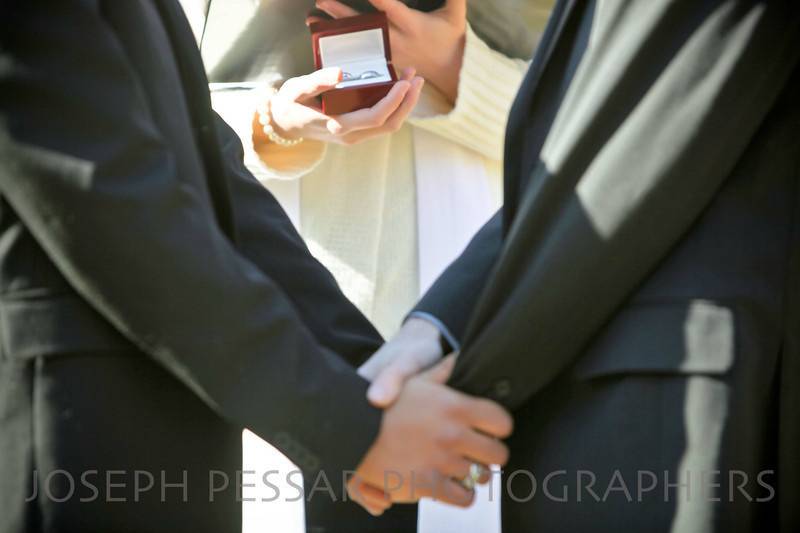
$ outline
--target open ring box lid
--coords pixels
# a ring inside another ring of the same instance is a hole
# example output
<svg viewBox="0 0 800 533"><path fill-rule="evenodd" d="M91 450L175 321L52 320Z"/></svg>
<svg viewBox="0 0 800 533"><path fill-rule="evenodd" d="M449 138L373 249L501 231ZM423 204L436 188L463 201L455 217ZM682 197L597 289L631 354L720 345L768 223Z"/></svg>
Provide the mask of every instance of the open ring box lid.
<svg viewBox="0 0 800 533"><path fill-rule="evenodd" d="M316 22L310 25L316 68L340 67L343 72L343 80L336 87L322 95L323 112L329 115L338 115L373 106L386 96L398 79L392 61L387 17L383 12L379 12L341 19Z"/></svg>

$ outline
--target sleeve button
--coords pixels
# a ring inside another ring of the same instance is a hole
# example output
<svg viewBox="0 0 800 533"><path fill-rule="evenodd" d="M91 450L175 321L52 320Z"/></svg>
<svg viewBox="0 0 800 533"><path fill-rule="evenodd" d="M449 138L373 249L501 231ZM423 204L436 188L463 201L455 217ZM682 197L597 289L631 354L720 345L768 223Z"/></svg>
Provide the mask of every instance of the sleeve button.
<svg viewBox="0 0 800 533"><path fill-rule="evenodd" d="M490 395L491 399L498 401L503 400L507 398L511 395L512 391L512 384L510 379L499 379L493 383Z"/></svg>

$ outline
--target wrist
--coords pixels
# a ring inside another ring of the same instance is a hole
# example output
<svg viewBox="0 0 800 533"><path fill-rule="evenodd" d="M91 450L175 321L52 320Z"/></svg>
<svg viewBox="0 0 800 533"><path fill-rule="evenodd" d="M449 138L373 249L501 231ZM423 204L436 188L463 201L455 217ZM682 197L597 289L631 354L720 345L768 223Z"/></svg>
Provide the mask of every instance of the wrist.
<svg viewBox="0 0 800 533"><path fill-rule="evenodd" d="M274 144L284 147L291 147L296 146L304 141L304 137L291 134L289 130L281 126L275 118L275 114L273 111L273 105L276 100L275 98L271 98L266 101L265 105L258 109L258 116L259 122L267 139Z"/></svg>
<svg viewBox="0 0 800 533"><path fill-rule="evenodd" d="M430 67L427 77L430 81L452 104L457 100L461 72L463 65L466 46L466 31L456 39L456 44L449 54L443 56Z"/></svg>
<svg viewBox="0 0 800 533"><path fill-rule="evenodd" d="M286 102L281 98L278 89L270 88L260 97L260 102L256 109L253 123L254 127L254 139L258 138L262 143L267 142L284 147L293 147L303 142L303 137L291 128L287 128L279 118L286 115Z"/></svg>
<svg viewBox="0 0 800 533"><path fill-rule="evenodd" d="M450 351L445 348L447 344L443 339L441 332L437 326L431 322L423 318L415 317L410 317L403 327L402 334L417 346L418 361L423 368L432 365Z"/></svg>
<svg viewBox="0 0 800 533"><path fill-rule="evenodd" d="M431 322L421 317L410 317L403 326L402 330L404 335L410 336L416 339L421 339L428 340L432 342L438 342L441 335L438 327Z"/></svg>
<svg viewBox="0 0 800 533"><path fill-rule="evenodd" d="M461 344L447 325L434 315L428 312L417 309L411 312L406 320L406 323L412 319L421 320L433 326L438 331L440 348L443 354L448 354L454 352L458 352L461 348Z"/></svg>

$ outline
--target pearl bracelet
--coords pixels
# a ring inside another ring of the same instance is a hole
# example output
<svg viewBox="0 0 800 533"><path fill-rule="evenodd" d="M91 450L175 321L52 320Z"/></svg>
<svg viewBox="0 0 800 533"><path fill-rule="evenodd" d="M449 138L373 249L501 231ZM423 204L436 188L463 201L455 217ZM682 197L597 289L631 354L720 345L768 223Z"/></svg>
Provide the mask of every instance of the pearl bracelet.
<svg viewBox="0 0 800 533"><path fill-rule="evenodd" d="M296 146L304 142L304 138L288 139L283 137L277 133L273 124L273 118L271 106L272 99L270 97L263 106L259 106L258 111L258 117L264 133L266 135L270 142L283 147L291 147Z"/></svg>

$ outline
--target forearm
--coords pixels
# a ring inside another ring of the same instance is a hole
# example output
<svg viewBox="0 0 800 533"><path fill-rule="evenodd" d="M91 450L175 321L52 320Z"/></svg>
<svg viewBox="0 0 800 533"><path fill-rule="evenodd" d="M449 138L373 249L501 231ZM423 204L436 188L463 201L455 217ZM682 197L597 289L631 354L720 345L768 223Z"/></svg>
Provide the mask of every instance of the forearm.
<svg viewBox="0 0 800 533"><path fill-rule="evenodd" d="M262 185L255 180L242 163L242 145L233 130L219 118L217 125L226 160L237 231L237 250L250 261L264 274L280 286L318 342L339 354L356 367L381 346L383 340L373 326L344 295L330 272L314 258L277 201Z"/></svg>
<svg viewBox="0 0 800 533"><path fill-rule="evenodd" d="M220 229L203 183L199 162L177 156L152 120L140 83L113 34L96 11L79 2L19 4L2 22L2 60L7 67L0 74L0 192L73 288L116 329L172 373L224 417L269 439L285 433L311 453L317 464L292 450L283 450L304 468L313 470L321 465L334 470L354 468L374 438L381 415L365 402L366 383L340 357L320 347L280 287L240 254ZM332 448L328 443L340 439L346 430L352 446ZM54 16L72 31L50 31ZM49 49L33 42L47 33ZM313 420L329 421L322 427Z"/></svg>
<svg viewBox="0 0 800 533"><path fill-rule="evenodd" d="M326 454L328 439L339 438L346 427L358 432L376 430L379 416L364 404L365 384L354 373L353 369L336 355L321 348L281 289L234 252L227 240L208 224L209 217L189 191L177 191L161 199L148 195L139 201L119 201L94 189L79 193L62 187L48 174L40 181L31 178L25 154L3 154L6 160L21 166L22 172L2 175L0 185L5 196L71 284L110 323L145 352L151 355L225 418L252 429L267 440L283 433L291 435L328 465L349 469L357 465L358 451L340 461ZM314 419L336 421L327 436L310 422ZM369 444L367 436L361 444L363 453ZM32 151L29 155L38 158L47 154ZM175 216L163 216L171 210L180 210ZM80 211L80 220L70 221Z"/></svg>

